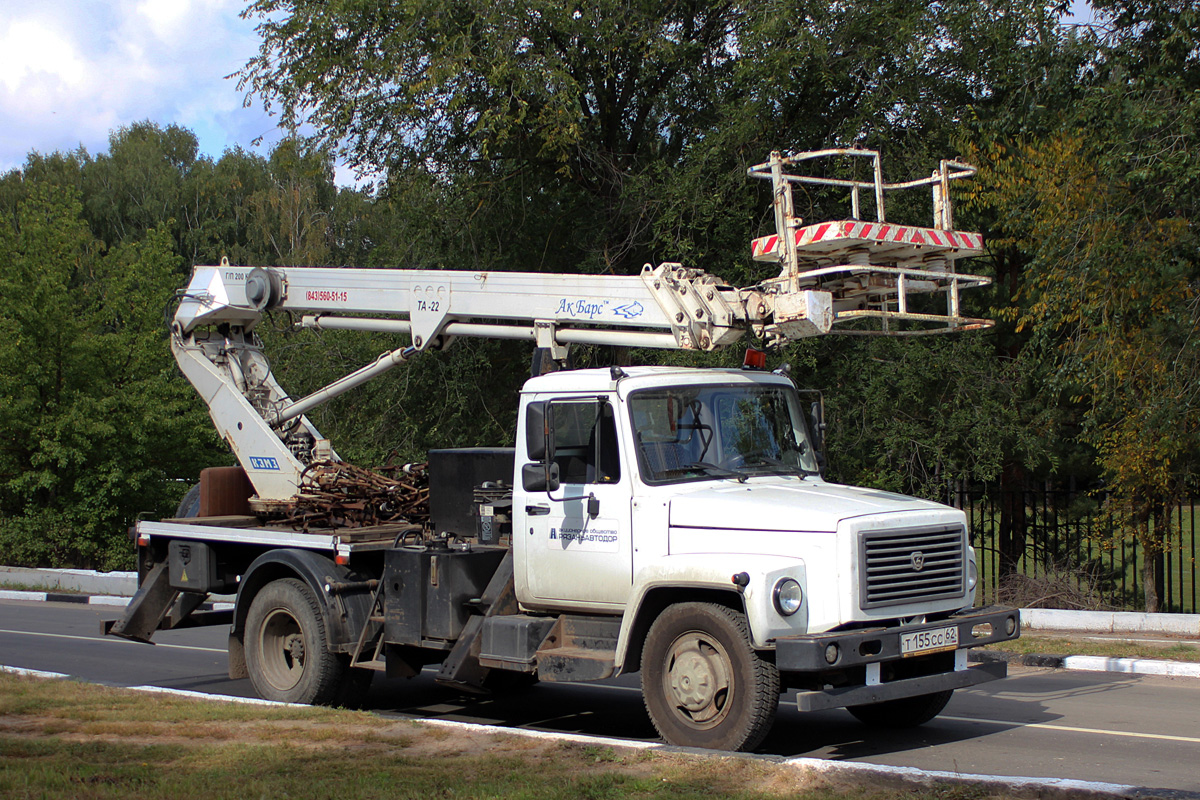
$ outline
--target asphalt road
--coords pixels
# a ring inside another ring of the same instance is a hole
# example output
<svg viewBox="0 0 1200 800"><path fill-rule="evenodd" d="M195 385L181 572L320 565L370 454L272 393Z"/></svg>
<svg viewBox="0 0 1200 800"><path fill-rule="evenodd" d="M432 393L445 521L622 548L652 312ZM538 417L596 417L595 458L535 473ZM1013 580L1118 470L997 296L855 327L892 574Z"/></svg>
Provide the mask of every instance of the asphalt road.
<svg viewBox="0 0 1200 800"><path fill-rule="evenodd" d="M1008 679L959 692L941 717L919 729L896 732L869 729L842 710L801 714L783 697L778 721L760 751L781 756L848 760L960 773L1097 781L1200 793L1200 680L1015 668ZM226 676L225 627L157 633L155 647L99 636L100 619L118 617L120 609L85 605L0 601L0 664L63 673L91 681L121 686L151 685L222 694L254 696L248 680L230 681ZM656 736L646 717L635 675L595 684L541 684L529 690L496 698L469 697L438 687L427 674L410 681L375 681L367 706L380 714L434 718L651 741Z"/></svg>

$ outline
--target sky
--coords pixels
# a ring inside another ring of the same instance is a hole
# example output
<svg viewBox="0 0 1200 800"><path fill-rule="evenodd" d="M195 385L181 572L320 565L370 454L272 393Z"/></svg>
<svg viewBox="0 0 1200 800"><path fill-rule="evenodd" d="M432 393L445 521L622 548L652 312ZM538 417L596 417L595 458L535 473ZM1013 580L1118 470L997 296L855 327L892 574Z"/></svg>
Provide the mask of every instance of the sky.
<svg viewBox="0 0 1200 800"><path fill-rule="evenodd" d="M107 150L110 132L143 120L182 126L196 133L201 153L216 158L235 145L265 155L280 137L275 119L266 114L258 101L246 108L236 80L227 78L257 52L258 41L253 22L238 18L247 0L0 0L0 174L20 168L31 150L45 154L84 147L93 155ZM1073 17L1090 18L1087 0L1073 0ZM340 167L336 179L341 186L355 182L352 172Z"/></svg>
<svg viewBox="0 0 1200 800"><path fill-rule="evenodd" d="M266 114L258 101L246 108L236 80L227 78L257 52L258 41L253 22L238 18L246 0L36 0L0 0L0 174L21 167L30 151L45 153L74 150L82 145L91 154L106 152L111 131L147 119L164 126L174 123L195 132L202 153L216 158L235 145L266 155L280 136L274 119ZM262 136L264 144L254 148L251 143ZM339 173L340 183L353 178Z"/></svg>

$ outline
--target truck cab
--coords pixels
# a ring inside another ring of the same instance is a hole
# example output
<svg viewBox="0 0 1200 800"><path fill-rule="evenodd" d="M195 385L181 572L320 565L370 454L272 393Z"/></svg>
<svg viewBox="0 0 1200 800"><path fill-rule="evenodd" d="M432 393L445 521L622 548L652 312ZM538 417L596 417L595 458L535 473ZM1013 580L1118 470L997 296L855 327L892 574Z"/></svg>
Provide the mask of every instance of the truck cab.
<svg viewBox="0 0 1200 800"><path fill-rule="evenodd" d="M524 476L515 490L513 510L517 597L526 609L571 607L583 611L620 613L660 585L690 585L737 592L752 610L751 628L756 646L767 647L779 637L833 627L956 610L971 605L975 580L974 555L967 543L964 512L917 498L824 482L808 410L788 377L765 372L629 366L615 375L608 370L561 371L528 381L523 392L517 457ZM799 586L797 607L781 613L773 600L776 584L789 579ZM902 555L895 540L913 542L915 549ZM750 583L736 585L731 576L748 574ZM527 479L554 472L550 482Z"/></svg>

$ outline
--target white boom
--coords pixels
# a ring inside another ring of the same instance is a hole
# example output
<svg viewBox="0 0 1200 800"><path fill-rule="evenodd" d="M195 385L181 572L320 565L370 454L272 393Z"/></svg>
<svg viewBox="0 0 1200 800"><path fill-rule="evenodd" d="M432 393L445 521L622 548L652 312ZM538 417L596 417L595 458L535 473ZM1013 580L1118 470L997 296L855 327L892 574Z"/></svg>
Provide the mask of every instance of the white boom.
<svg viewBox="0 0 1200 800"><path fill-rule="evenodd" d="M457 336L524 339L549 350L560 361L571 344L710 350L730 345L749 331L774 345L831 332L839 323L879 320L879 330L846 332L905 335L975 329L992 323L959 314L959 290L988 283L989 279L955 272L955 260L982 253L982 236L952 230L948 183L972 174L972 168L945 160L931 178L903 184L883 184L877 152L842 150L771 156L770 162L750 169L751 176L772 179L777 234L753 240L752 257L781 264L780 276L746 288L734 288L711 274L672 263L644 267L639 276L601 276L503 272L289 267L198 266L181 298L172 327L172 350L182 369L207 404L218 431L229 444L258 492L253 504L262 511L292 500L307 462L337 456L303 413L407 360L416 351L445 348ZM253 329L264 313L274 309L300 312L304 328L394 332L410 337L411 344L381 355L376 361L301 400L292 401L275 380ZM807 226L793 213L792 185L805 183L847 187L851 190L852 219ZM919 186L933 186L934 228L888 224L884 218L885 192ZM818 157L873 156L875 179L865 182L792 174L785 169ZM945 293L946 314L910 309L912 295ZM876 222L858 219L860 189L874 192Z"/></svg>

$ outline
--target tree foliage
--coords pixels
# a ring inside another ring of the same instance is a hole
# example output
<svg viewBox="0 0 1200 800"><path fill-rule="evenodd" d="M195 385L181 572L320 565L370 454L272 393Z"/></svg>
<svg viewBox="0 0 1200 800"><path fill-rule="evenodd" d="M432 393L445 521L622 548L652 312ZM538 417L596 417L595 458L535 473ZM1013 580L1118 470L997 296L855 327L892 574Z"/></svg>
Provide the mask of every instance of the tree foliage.
<svg viewBox="0 0 1200 800"><path fill-rule="evenodd" d="M1188 152L1200 120L1198 49L1193 29L1166 24L1175 14L1190 20L1197 14L1187 3L1097 3L1108 25L1093 39L1096 51L1077 101L1059 112L1038 131L1016 135L993 128L974 154L985 165L978 203L993 211L1000 240L1026 256L1020 291L1008 313L1018 329L1027 331L1041 361L1049 366L1049 384L1061 401L1079 407L1081 440L1093 448L1110 491L1109 510L1124 529L1133 531L1147 554L1147 607L1156 607L1154 557L1163 551L1169 531L1170 512L1194 474L1200 437L1200 410L1197 406L1200 269L1196 233L1196 167Z"/></svg>
<svg viewBox="0 0 1200 800"><path fill-rule="evenodd" d="M17 229L0 232L0 260L8 266L0 280L0 326L4 332L0 358L0 549L17 562L111 567L129 557L121 533L137 510L164 512L181 494L174 480L196 472L197 463L214 454L212 436L201 425L202 411L170 368L162 317L178 268L167 233L149 228L143 239L103 251L82 219L82 204L68 187L36 186L17 209Z"/></svg>

